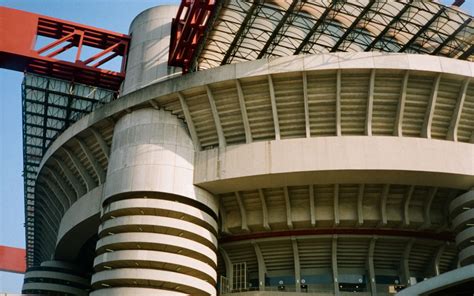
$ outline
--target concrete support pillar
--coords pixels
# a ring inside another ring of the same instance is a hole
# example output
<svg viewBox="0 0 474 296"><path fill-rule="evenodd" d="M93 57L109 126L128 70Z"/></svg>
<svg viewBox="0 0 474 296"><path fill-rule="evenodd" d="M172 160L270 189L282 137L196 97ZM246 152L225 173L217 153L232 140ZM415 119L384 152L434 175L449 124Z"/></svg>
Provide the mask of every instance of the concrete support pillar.
<svg viewBox="0 0 474 296"><path fill-rule="evenodd" d="M112 295L124 292L127 286L128 295L136 295L153 288L154 294L179 295L216 295L217 273L216 275L217 257L218 202L211 194L193 185L194 146L183 122L169 112L150 108L137 110L127 114L119 120L115 126L106 183L102 200L101 223L98 233L99 238L96 248L96 255L94 266L95 273L91 281L94 290L91 295Z"/></svg>

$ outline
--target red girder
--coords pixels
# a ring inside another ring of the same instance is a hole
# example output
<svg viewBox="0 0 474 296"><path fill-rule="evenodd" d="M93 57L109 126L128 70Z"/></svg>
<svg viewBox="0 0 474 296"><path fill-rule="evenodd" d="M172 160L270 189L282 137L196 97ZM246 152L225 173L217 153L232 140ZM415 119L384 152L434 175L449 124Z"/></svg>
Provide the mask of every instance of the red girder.
<svg viewBox="0 0 474 296"><path fill-rule="evenodd" d="M3 246L0 246L0 271L5 271L19 273L24 273L26 269L26 254L25 249L16 248Z"/></svg>
<svg viewBox="0 0 474 296"><path fill-rule="evenodd" d="M130 37L127 35L72 22L0 6L0 17L1 21L0 30L0 68L29 72L101 87L114 90L118 90L125 76L125 67ZM117 56L121 56L122 60L120 72L103 69L99 67ZM74 62L57 59L57 55L74 47L78 47ZM38 50L34 49L37 36L42 36L57 39ZM81 59L82 46L87 46L100 49L99 53L85 59Z"/></svg>
<svg viewBox="0 0 474 296"><path fill-rule="evenodd" d="M172 22L171 41L169 55L169 66L183 67L183 73L189 72L190 64L197 48L203 36L212 12L216 5L216 0L182 0L176 16Z"/></svg>

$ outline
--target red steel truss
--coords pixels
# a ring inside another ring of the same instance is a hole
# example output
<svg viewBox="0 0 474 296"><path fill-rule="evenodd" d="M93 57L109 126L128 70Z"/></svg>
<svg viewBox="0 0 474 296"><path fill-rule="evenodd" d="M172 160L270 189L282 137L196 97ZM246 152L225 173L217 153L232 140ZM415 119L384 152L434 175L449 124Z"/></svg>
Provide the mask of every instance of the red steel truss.
<svg viewBox="0 0 474 296"><path fill-rule="evenodd" d="M3 246L0 246L0 271L5 271L19 273L24 273L26 269L26 256L25 249L16 248Z"/></svg>
<svg viewBox="0 0 474 296"><path fill-rule="evenodd" d="M216 0L182 0L176 16L172 22L171 38L169 56L169 66L183 67L183 73L189 72L193 55L202 38L208 22L211 16L212 12L216 5Z"/></svg>
<svg viewBox="0 0 474 296"><path fill-rule="evenodd" d="M125 75L125 66L130 37L126 35L76 23L5 7L0 7L0 67L20 71L24 71L105 88L114 90L118 90ZM118 56L122 56L122 60L120 72L102 69L100 66ZM74 47L78 48L73 62L58 59L57 55ZM34 49L37 36L42 36L57 39L37 50ZM81 53L85 45L102 51L81 60Z"/></svg>

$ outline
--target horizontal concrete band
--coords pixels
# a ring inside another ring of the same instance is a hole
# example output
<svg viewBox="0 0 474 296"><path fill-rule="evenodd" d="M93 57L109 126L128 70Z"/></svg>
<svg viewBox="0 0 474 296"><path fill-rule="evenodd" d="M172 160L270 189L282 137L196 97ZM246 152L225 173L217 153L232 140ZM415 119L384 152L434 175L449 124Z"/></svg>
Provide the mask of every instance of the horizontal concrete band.
<svg viewBox="0 0 474 296"><path fill-rule="evenodd" d="M221 193L269 187L310 184L353 183L370 183L411 184L429 186L439 186L451 188L468 189L474 182L474 166L467 160L474 159L474 148L472 144L418 138L373 136L343 136L341 137L328 137L293 139L252 143L202 151L197 153L194 180L195 184L214 193Z"/></svg>
<svg viewBox="0 0 474 296"><path fill-rule="evenodd" d="M213 233L206 229L193 223L188 222L183 220L166 217L149 216L143 215L127 216L118 217L114 219L108 220L101 224L98 231L100 237L107 234L108 232L119 233L130 232L133 226L138 226L135 229L139 226L152 226L154 231L161 232L159 229L163 229L164 233L169 230L172 229L179 231L181 236L194 240L207 245L209 247L217 248L217 238Z"/></svg>
<svg viewBox="0 0 474 296"><path fill-rule="evenodd" d="M284 231L277 231L236 235L221 238L218 243L222 244L240 241L245 241L254 239L258 239L282 237L303 236L345 235L352 236L370 236L374 235L381 236L406 237L445 241L454 241L454 236L450 233L444 233L430 232L406 230L386 229L374 229L352 228L349 229L345 228L328 228L326 229L317 228L313 229L292 230Z"/></svg>
<svg viewBox="0 0 474 296"><path fill-rule="evenodd" d="M466 265L473 264L474 262L474 245L472 245L463 249L459 252L459 260L461 264L461 265L465 266Z"/></svg>
<svg viewBox="0 0 474 296"><path fill-rule="evenodd" d="M62 293L75 295L82 296L86 296L89 294L85 290L79 289L64 285L49 283L25 283L22 289L22 293L26 294L30 294L30 292L35 291L39 291L44 293L45 294L52 293L50 292L57 293Z"/></svg>
<svg viewBox="0 0 474 296"><path fill-rule="evenodd" d="M95 258L94 263L94 270L101 270L108 269L105 267L116 269L116 268L135 267L139 266L143 268L159 269L173 271L179 271L179 273L190 275L215 284L217 276L215 269L209 265L199 260L182 255L166 252L143 250L123 250L119 251L105 253ZM160 265L160 269L156 267Z"/></svg>
<svg viewBox="0 0 474 296"><path fill-rule="evenodd" d="M468 223L474 223L474 208L466 210L465 211L454 217L453 216L452 222L452 226L455 231L459 231L465 228L466 228Z"/></svg>
<svg viewBox="0 0 474 296"><path fill-rule="evenodd" d="M460 248L466 247L468 245L472 244L471 240L474 240L474 227L467 227L467 228L463 230L456 235L456 245Z"/></svg>
<svg viewBox="0 0 474 296"><path fill-rule="evenodd" d="M396 294L398 296L428 295L431 293L459 284L462 284L463 282L472 281L474 273L474 265L469 265L442 274L438 276L425 280L413 286L407 288Z"/></svg>
<svg viewBox="0 0 474 296"><path fill-rule="evenodd" d="M61 272L43 271L28 271L25 275L25 279L31 279L35 278L40 279L55 279L65 281L73 282L78 284L83 285L86 287L89 286L89 282L87 279L77 276Z"/></svg>
<svg viewBox="0 0 474 296"><path fill-rule="evenodd" d="M121 280L125 283L135 280L144 280L154 286L160 287L163 285L175 290L179 290L196 295L216 295L216 288L211 284L207 282L191 276L185 275L179 273L162 270L131 268L120 269L103 271L94 274L91 281L92 285L97 288L102 284L110 282L120 285Z"/></svg>
<svg viewBox="0 0 474 296"><path fill-rule="evenodd" d="M107 236L98 240L96 248L96 254L101 254L109 250L138 249L142 249L162 251L173 253L179 253L202 261L214 267L217 267L217 257L215 251L205 245L187 238L167 234L149 233L140 233L121 233Z"/></svg>
<svg viewBox="0 0 474 296"><path fill-rule="evenodd" d="M97 290L90 293L89 296L110 296L123 295L146 296L157 296L161 295L174 296L188 296L188 293L184 293L167 290L159 289L148 288L134 287L120 287L116 288L112 287L110 288Z"/></svg>
<svg viewBox="0 0 474 296"><path fill-rule="evenodd" d="M206 228L209 230L217 231L217 221L207 213L192 206L178 202L166 200L137 198L121 200L106 205L103 211L102 218L106 219L111 216L118 217L132 214L134 215L143 213L148 215L153 214L157 216L170 215L174 213L178 214L188 221Z"/></svg>

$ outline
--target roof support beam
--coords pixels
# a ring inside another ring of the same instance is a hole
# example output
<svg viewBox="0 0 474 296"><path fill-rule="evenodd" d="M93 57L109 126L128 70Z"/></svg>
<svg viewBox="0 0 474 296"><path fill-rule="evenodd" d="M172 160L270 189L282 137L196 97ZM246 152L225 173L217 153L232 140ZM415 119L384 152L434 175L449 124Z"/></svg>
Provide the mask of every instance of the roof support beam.
<svg viewBox="0 0 474 296"><path fill-rule="evenodd" d="M200 151L201 149L201 145L198 137L196 131L190 112L185 99L183 95L179 92L177 92L178 97L180 102L188 129L196 151Z"/></svg>
<svg viewBox="0 0 474 296"><path fill-rule="evenodd" d="M54 181L58 184L60 188L67 198L68 202L68 207L70 207L78 197L75 194L68 186L64 180L57 174L55 170L50 169L49 167L45 166L45 170L49 172L49 174L53 177Z"/></svg>
<svg viewBox="0 0 474 296"><path fill-rule="evenodd" d="M276 140L280 140L280 129L279 124L278 113L274 88L273 81L271 75L268 75L268 80L270 96L271 102L273 119L275 132L275 138Z"/></svg>
<svg viewBox="0 0 474 296"><path fill-rule="evenodd" d="M219 214L221 218L221 231L224 233L230 233L227 226L226 212L223 204L222 199L221 199L219 203Z"/></svg>
<svg viewBox="0 0 474 296"><path fill-rule="evenodd" d="M247 222L246 210L242 200L239 192L238 191L234 193L238 204L241 216L241 229L245 231L249 231L249 230Z"/></svg>
<svg viewBox="0 0 474 296"><path fill-rule="evenodd" d="M55 203L51 203L51 201L49 197L47 196L42 196L43 195L47 195L43 192L42 193L41 198L37 198L36 201L38 203L44 203L49 210L49 214L50 213L54 216L55 220L59 223L57 224L58 226L60 222L62 217L59 209ZM43 190L42 190L41 191L45 191Z"/></svg>
<svg viewBox="0 0 474 296"><path fill-rule="evenodd" d="M315 205L315 200L314 185L309 185L309 189L310 207L310 216L311 226L315 227L316 226L316 222Z"/></svg>
<svg viewBox="0 0 474 296"><path fill-rule="evenodd" d="M259 290L264 292L265 288L265 279L266 267L263 255L259 246L255 241L256 240L252 240L252 245L254 246L254 250L257 258L258 268L259 289Z"/></svg>
<svg viewBox="0 0 474 296"><path fill-rule="evenodd" d="M59 148L62 149L65 153L71 160L76 169L79 173L83 179L85 184L86 184L86 192L88 192L92 190L96 185L94 181L76 155L72 153L67 148L63 147Z"/></svg>
<svg viewBox="0 0 474 296"><path fill-rule="evenodd" d="M97 185L104 184L105 182L105 178L106 176L105 171L95 157L89 148L83 140L77 137L74 138L79 145L81 149L84 153L86 157L91 164L94 171L98 179L99 184Z"/></svg>
<svg viewBox="0 0 474 296"><path fill-rule="evenodd" d="M280 34L280 31L287 21L287 20L291 14L292 15L295 9L295 6L301 1L299 0L293 0L289 7L286 10L284 14L277 25L273 30L271 35L261 50L257 57L257 59L261 59L262 58L266 55L271 53L272 52L274 47L278 44L280 39L277 39L278 35L283 35L284 31ZM267 53L268 48L269 49L271 50Z"/></svg>
<svg viewBox="0 0 474 296"><path fill-rule="evenodd" d="M110 149L108 145L101 134L94 128L91 127L90 130L94 136L102 151L107 160L109 160Z"/></svg>
<svg viewBox="0 0 474 296"><path fill-rule="evenodd" d="M365 184L360 184L358 189L357 208L358 225L360 226L363 225L364 221L363 206L363 200L365 188Z"/></svg>
<svg viewBox="0 0 474 296"><path fill-rule="evenodd" d="M56 201L60 203L63 209L63 213L65 213L68 208L67 199L67 198L61 190L52 182L46 178L43 178L43 179L46 184L46 185L50 190L50 192L52 192L56 199L55 201L53 199L53 203Z"/></svg>
<svg viewBox="0 0 474 296"><path fill-rule="evenodd" d="M428 104L422 129L421 136L430 139L431 137L431 128L436 104L436 100L438 95L438 91L441 78L441 74L438 74L433 83L433 85L429 103Z"/></svg>
<svg viewBox="0 0 474 296"><path fill-rule="evenodd" d="M403 123L404 111L406 99L407 90L409 75L409 71L406 71L403 80L401 89L399 102L398 104L396 118L394 132L394 136L403 136Z"/></svg>
<svg viewBox="0 0 474 296"><path fill-rule="evenodd" d="M438 55L447 44L453 40L456 36L458 34L466 27L471 23L472 19L470 16L469 18L465 20L463 24L462 24L451 34L430 54L434 55Z"/></svg>
<svg viewBox="0 0 474 296"><path fill-rule="evenodd" d="M372 134L373 103L374 99L375 78L375 69L372 69L371 72L369 86L368 98L367 103L366 114L365 131L365 135L371 136Z"/></svg>
<svg viewBox="0 0 474 296"><path fill-rule="evenodd" d="M258 189L259 195L260 200L262 208L262 215L263 225L264 229L268 230L272 230L271 229L268 222L268 211L265 199L264 193L262 189Z"/></svg>
<svg viewBox="0 0 474 296"><path fill-rule="evenodd" d="M368 255L367 259L368 258L367 262L369 278L370 288L371 295L377 295L376 288L375 274L374 259L375 248L377 237L373 237L370 242L369 246Z"/></svg>
<svg viewBox="0 0 474 296"><path fill-rule="evenodd" d="M63 161L53 156L52 158L55 162L61 169L69 182L72 186L76 193L76 196L79 198L85 194L86 192L85 188L83 186L77 179L73 174L69 168L63 162Z"/></svg>
<svg viewBox="0 0 474 296"><path fill-rule="evenodd" d="M286 213L287 225L290 230L293 229L292 216L291 206L289 194L287 185L283 188L284 194L285 203Z"/></svg>
<svg viewBox="0 0 474 296"><path fill-rule="evenodd" d="M409 286L411 285L410 277L411 277L409 266L409 258L413 244L414 244L414 239L410 239L407 243L403 252L401 260L401 266L402 284L406 284L404 285Z"/></svg>
<svg viewBox="0 0 474 296"><path fill-rule="evenodd" d="M308 32L303 40L299 45L296 50L295 49L294 55L298 55L307 45L308 44L315 33L325 20L330 12L337 1L333 0L328 6L324 12L321 15L316 22Z"/></svg>
<svg viewBox="0 0 474 296"><path fill-rule="evenodd" d="M295 282L296 288L295 286L296 292L301 292L301 286L300 282L301 278L301 269L300 265L299 252L296 238L293 235L291 238L294 261Z"/></svg>
<svg viewBox="0 0 474 296"><path fill-rule="evenodd" d="M464 81L464 82L460 90L456 105L448 130L447 136L447 140L450 140L457 141L457 133L462 111L466 96L467 90L470 82L469 78Z"/></svg>
<svg viewBox="0 0 474 296"><path fill-rule="evenodd" d="M446 247L446 244L444 243L440 245L436 251L433 257L432 263L431 265L433 269L432 271L434 276L437 276L441 274L440 269L440 261Z"/></svg>
<svg viewBox="0 0 474 296"><path fill-rule="evenodd" d="M390 185L389 184L385 184L383 188L382 193L380 200L381 217L380 226L386 226L387 224L387 215L386 211L387 205L387 201L390 189Z"/></svg>
<svg viewBox="0 0 474 296"><path fill-rule="evenodd" d="M307 75L306 71L303 71L303 92L304 104L305 120L305 124L306 138L310 138L311 136L310 126L309 111L308 93L307 86Z"/></svg>
<svg viewBox="0 0 474 296"><path fill-rule="evenodd" d="M368 45L365 49L366 52L372 50L375 46L386 34L390 29L392 29L394 24L400 21L400 20L405 13L410 9L412 0L410 0L409 3L405 4L405 6L401 9L397 15L393 17L393 18L384 28L373 40L370 45Z"/></svg>
<svg viewBox="0 0 474 296"><path fill-rule="evenodd" d="M433 187L429 189L428 199L425 203L424 208L424 222L420 228L423 229L425 229L431 227L431 208L433 201L436 196L438 189L437 187Z"/></svg>
<svg viewBox="0 0 474 296"><path fill-rule="evenodd" d="M407 226L410 224L409 209L410 201L413 195L415 187L414 185L411 185L408 190L405 197L403 211L403 223L406 227Z"/></svg>
<svg viewBox="0 0 474 296"><path fill-rule="evenodd" d="M52 197L47 187L41 184L37 183L37 187L42 194L41 196L43 200L47 200L49 204L53 206L53 207L51 208L56 210L59 217L63 217L61 216L65 213L65 209L63 208L59 208L58 204Z"/></svg>
<svg viewBox="0 0 474 296"><path fill-rule="evenodd" d="M226 142L224 134L220 120L217 108L215 102L214 97L210 88L209 85L206 85L206 91L208 96L209 102L211 109L218 137L219 147L219 148L223 148L226 146Z"/></svg>
<svg viewBox="0 0 474 296"><path fill-rule="evenodd" d="M442 6L437 13L432 16L430 20L419 29L416 32L408 42L404 44L404 45L399 51L399 52L403 52L411 46L437 19L443 14L445 10L445 6Z"/></svg>
<svg viewBox="0 0 474 296"><path fill-rule="evenodd" d="M333 205L334 213L334 225L337 226L340 224L339 209L339 184L335 184L333 194L334 192L334 201Z"/></svg>
<svg viewBox="0 0 474 296"><path fill-rule="evenodd" d="M339 286L338 273L337 254L337 235L334 235L332 239L331 250L331 260L332 266L333 278L334 292L335 296L339 296L340 295Z"/></svg>
<svg viewBox="0 0 474 296"><path fill-rule="evenodd" d="M337 137L342 135L341 122L341 90L341 86L342 74L340 69L337 70L336 93L336 133Z"/></svg>
<svg viewBox="0 0 474 296"><path fill-rule="evenodd" d="M244 94L241 85L240 81L236 78L236 85L238 96L241 113L245 134L246 140L246 144L248 144L252 142L252 136L249 122L245 103Z"/></svg>
<svg viewBox="0 0 474 296"><path fill-rule="evenodd" d="M225 250L221 247L219 245L219 251L223 259L225 264L226 276L227 279L229 284L228 290L230 291L232 289L233 285L232 280L233 282L233 269L232 262L229 256Z"/></svg>
<svg viewBox="0 0 474 296"><path fill-rule="evenodd" d="M335 45L331 48L330 52L336 52L341 44L345 41L345 40L353 31L364 17L365 15L369 13L371 8L374 4L377 1L373 0L370 0L370 1L352 23L346 30L343 35L339 38Z"/></svg>
<svg viewBox="0 0 474 296"><path fill-rule="evenodd" d="M465 60L474 53L474 44L472 44L466 51L459 56L460 61L461 60Z"/></svg>

